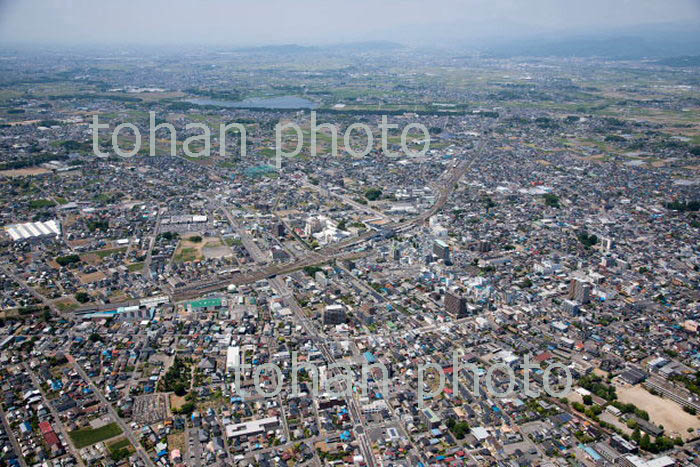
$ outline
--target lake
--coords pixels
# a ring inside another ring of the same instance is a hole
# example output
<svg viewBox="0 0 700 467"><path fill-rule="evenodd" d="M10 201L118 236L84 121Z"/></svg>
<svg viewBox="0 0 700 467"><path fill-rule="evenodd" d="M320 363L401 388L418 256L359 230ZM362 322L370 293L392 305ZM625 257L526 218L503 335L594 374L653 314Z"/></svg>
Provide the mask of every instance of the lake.
<svg viewBox="0 0 700 467"><path fill-rule="evenodd" d="M318 105L310 100L296 96L277 96L268 98L258 97L249 98L239 101L221 100L205 98L197 98L189 99L185 101L191 103L199 105L208 105L224 107L241 108L272 109L315 109Z"/></svg>

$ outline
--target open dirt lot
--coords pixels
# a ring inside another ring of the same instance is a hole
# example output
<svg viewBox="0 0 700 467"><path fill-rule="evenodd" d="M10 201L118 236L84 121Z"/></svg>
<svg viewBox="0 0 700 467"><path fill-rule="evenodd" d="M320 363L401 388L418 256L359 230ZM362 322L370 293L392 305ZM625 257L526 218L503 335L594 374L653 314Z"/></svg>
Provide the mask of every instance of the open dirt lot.
<svg viewBox="0 0 700 467"><path fill-rule="evenodd" d="M31 176L42 175L50 172L49 170L39 167L30 167L28 168L16 169L0 171L0 175L8 177L14 177Z"/></svg>
<svg viewBox="0 0 700 467"><path fill-rule="evenodd" d="M583 403L583 401L582 396L578 393L574 391L570 391L566 396L566 399L570 401L571 403L575 402L579 403Z"/></svg>
<svg viewBox="0 0 700 467"><path fill-rule="evenodd" d="M627 403L633 403L638 407L648 412L652 422L658 425L663 425L667 435L674 435L676 434L684 439L694 437L694 435L687 432L687 428L693 428L697 430L700 426L700 419L696 416L691 415L685 412L680 405L670 400L653 395L648 392L641 386L631 386L626 385L617 387L618 400Z"/></svg>
<svg viewBox="0 0 700 467"><path fill-rule="evenodd" d="M170 394L170 407L173 409L179 409L187 402L184 396L181 397L174 394Z"/></svg>
<svg viewBox="0 0 700 467"><path fill-rule="evenodd" d="M102 280L106 277L104 273L100 271L96 271L96 272L88 274L78 274L78 276L80 280L83 284L87 284L95 282Z"/></svg>
<svg viewBox="0 0 700 467"><path fill-rule="evenodd" d="M187 451L187 445L185 441L185 435L184 431L179 433L171 434L167 436L168 446L169 444L169 450L172 451L176 449L180 449L182 457L184 458Z"/></svg>
<svg viewBox="0 0 700 467"><path fill-rule="evenodd" d="M206 258L221 258L231 256L233 255L231 249L218 239L208 239L201 250Z"/></svg>
<svg viewBox="0 0 700 467"><path fill-rule="evenodd" d="M198 233L189 233L183 235L174 254L173 259L174 262L190 262L200 260L205 257L205 253L222 254L222 252L217 250L219 247L224 246L218 238L212 237L206 237L202 238ZM191 241L195 238L199 238L199 241ZM226 252L230 253L230 249L226 248ZM206 256L209 257L219 257L217 256Z"/></svg>

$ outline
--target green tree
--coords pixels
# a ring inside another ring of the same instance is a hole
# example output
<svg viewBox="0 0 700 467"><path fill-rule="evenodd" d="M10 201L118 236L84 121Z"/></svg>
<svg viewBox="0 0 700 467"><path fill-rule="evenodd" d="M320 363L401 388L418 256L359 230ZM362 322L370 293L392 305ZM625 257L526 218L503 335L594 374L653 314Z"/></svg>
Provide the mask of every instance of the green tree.
<svg viewBox="0 0 700 467"><path fill-rule="evenodd" d="M367 190L366 190L364 194L365 198L370 201L374 201L380 198L382 194L382 190L378 188L371 188Z"/></svg>
<svg viewBox="0 0 700 467"><path fill-rule="evenodd" d="M640 431L638 427L635 427L631 437L635 442L639 443L641 439L641 435Z"/></svg>
<svg viewBox="0 0 700 467"><path fill-rule="evenodd" d="M557 208L561 207L560 206L559 202L559 198L556 194L548 193L543 196L546 205L550 207Z"/></svg>
<svg viewBox="0 0 700 467"><path fill-rule="evenodd" d="M78 302L82 303L86 303L90 301L90 296L86 292L82 291L75 293L75 298Z"/></svg>
<svg viewBox="0 0 700 467"><path fill-rule="evenodd" d="M59 257L56 258L56 262L61 266L68 266L68 265L77 263L80 261L80 257L76 254L72 254L72 255L63 256Z"/></svg>

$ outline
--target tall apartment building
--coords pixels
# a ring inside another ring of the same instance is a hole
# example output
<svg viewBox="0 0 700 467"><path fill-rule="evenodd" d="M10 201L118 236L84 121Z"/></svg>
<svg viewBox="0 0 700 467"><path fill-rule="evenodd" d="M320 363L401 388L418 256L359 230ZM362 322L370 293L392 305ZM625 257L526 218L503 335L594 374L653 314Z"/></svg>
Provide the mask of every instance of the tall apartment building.
<svg viewBox="0 0 700 467"><path fill-rule="evenodd" d="M446 293L444 299L444 303L446 311L453 316L458 317L464 316L467 311L467 300L453 291Z"/></svg>
<svg viewBox="0 0 700 467"><path fill-rule="evenodd" d="M450 262L450 250L448 245L444 241L440 240L435 240L433 247L433 254L445 262Z"/></svg>
<svg viewBox="0 0 700 467"><path fill-rule="evenodd" d="M590 284L579 279L576 278L571 280L569 288L568 298L576 301L581 304L585 304L590 302L590 296L592 288Z"/></svg>
<svg viewBox="0 0 700 467"><path fill-rule="evenodd" d="M327 325L335 325L344 323L346 320L346 316L345 307L340 304L334 304L326 307L323 314L323 323Z"/></svg>

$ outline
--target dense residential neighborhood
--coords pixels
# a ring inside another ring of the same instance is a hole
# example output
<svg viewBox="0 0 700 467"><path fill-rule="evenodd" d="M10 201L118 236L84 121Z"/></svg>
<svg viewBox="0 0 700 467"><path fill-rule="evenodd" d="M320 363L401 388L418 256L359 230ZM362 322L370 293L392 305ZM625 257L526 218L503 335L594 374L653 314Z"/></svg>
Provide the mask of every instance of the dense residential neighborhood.
<svg viewBox="0 0 700 467"><path fill-rule="evenodd" d="M74 51L2 47L0 55L0 466L321 466L609 466L656 467L700 465L700 95L697 64L642 58L472 55L382 42L357 46ZM206 143L192 121L213 129Z"/></svg>

